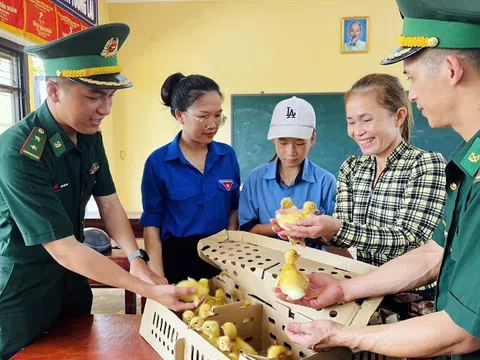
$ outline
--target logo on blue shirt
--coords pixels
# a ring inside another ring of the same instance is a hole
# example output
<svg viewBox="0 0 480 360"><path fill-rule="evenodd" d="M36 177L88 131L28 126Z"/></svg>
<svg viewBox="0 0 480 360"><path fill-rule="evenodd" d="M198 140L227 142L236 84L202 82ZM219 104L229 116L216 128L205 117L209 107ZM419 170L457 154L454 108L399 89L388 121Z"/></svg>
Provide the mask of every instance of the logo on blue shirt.
<svg viewBox="0 0 480 360"><path fill-rule="evenodd" d="M231 191L230 190L233 184L233 180L229 179L230 180L218 180L220 184L221 183L224 186L227 191Z"/></svg>

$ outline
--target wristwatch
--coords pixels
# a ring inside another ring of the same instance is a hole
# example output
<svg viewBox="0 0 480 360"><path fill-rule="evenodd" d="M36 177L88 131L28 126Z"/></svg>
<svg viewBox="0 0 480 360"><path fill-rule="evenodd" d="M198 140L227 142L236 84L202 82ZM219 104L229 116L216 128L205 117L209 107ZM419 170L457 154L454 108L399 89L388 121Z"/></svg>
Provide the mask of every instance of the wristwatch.
<svg viewBox="0 0 480 360"><path fill-rule="evenodd" d="M139 250L132 251L128 256L129 263L130 262L135 258L139 257L143 259L146 263L147 262L150 260L148 255L147 252L142 249L138 249Z"/></svg>

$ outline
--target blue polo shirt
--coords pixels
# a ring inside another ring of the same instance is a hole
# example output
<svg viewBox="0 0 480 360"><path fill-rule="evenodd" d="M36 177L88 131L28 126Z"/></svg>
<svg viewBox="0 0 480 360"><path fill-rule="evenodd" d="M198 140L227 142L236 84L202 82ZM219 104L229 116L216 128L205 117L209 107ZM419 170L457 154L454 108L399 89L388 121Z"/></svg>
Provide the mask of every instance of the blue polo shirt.
<svg viewBox="0 0 480 360"><path fill-rule="evenodd" d="M332 174L306 159L303 164L303 168L299 173L296 179L290 186L286 186L280 179L278 168L278 157L276 160L260 166L251 172L245 182L241 192L239 208L239 216L240 230L247 231L251 230L256 224L268 224L271 218L275 218L275 212L279 209L281 199L285 197L291 197L296 206L301 207L305 201L311 201L315 202L319 210L323 210L328 215L332 215L334 209L336 192L336 179Z"/></svg>
<svg viewBox="0 0 480 360"><path fill-rule="evenodd" d="M197 235L212 235L228 227L230 211L238 209L239 195L240 171L237 159L233 148L226 144L213 141L208 147L204 173L203 174L186 160L179 146L180 132L172 142L156 150L150 155L145 163L141 189L142 193L143 212L140 221L141 226L154 226L160 228L162 241L167 240L171 237L185 237Z"/></svg>

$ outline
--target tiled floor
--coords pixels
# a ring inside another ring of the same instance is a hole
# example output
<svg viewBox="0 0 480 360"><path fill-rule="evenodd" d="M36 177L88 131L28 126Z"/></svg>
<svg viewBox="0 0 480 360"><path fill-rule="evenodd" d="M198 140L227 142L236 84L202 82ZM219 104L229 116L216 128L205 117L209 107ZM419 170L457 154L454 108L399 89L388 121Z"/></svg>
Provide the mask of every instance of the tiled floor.
<svg viewBox="0 0 480 360"><path fill-rule="evenodd" d="M124 289L106 288L107 289L99 288L101 289L92 289L93 295L93 299L92 314L124 314ZM140 300L137 296L137 314L140 314Z"/></svg>

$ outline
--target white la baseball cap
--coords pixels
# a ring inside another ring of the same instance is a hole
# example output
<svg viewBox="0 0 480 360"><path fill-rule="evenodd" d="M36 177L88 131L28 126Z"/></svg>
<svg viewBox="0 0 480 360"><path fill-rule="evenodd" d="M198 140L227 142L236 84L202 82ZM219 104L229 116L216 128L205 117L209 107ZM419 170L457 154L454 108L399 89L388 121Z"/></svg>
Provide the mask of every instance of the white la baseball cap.
<svg viewBox="0 0 480 360"><path fill-rule="evenodd" d="M280 138L294 138L307 140L311 138L316 127L316 119L315 112L311 104L303 99L294 97L279 102L275 107L273 112L267 139L270 140Z"/></svg>

